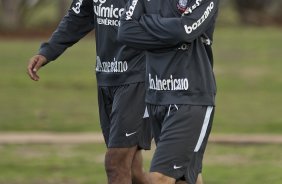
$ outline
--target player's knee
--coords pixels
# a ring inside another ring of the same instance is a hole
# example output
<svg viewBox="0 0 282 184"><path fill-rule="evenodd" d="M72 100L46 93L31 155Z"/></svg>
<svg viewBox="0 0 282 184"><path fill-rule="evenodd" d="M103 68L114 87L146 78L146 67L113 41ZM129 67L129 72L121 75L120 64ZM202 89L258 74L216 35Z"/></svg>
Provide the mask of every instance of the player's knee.
<svg viewBox="0 0 282 184"><path fill-rule="evenodd" d="M133 175L139 175L137 174L142 173L144 172L143 167L143 159L141 153L141 151L137 151L133 159L131 168Z"/></svg>
<svg viewBox="0 0 282 184"><path fill-rule="evenodd" d="M149 177L149 173L147 173L142 169L137 169L133 170L132 168L132 178L133 184L147 184L151 183L148 181L150 181Z"/></svg>
<svg viewBox="0 0 282 184"><path fill-rule="evenodd" d="M203 184L204 182L203 183L203 178L201 173L200 172L197 178L196 184Z"/></svg>
<svg viewBox="0 0 282 184"><path fill-rule="evenodd" d="M203 181L201 173L199 173L196 181L196 184L203 184ZM176 184L191 184L186 181L180 180L175 183Z"/></svg>
<svg viewBox="0 0 282 184"><path fill-rule="evenodd" d="M135 180L139 178L144 174L142 169L141 169L134 167L134 166L133 164L131 169L132 175L132 179Z"/></svg>
<svg viewBox="0 0 282 184"><path fill-rule="evenodd" d="M118 173L117 172L117 164L114 162L116 162L113 158L112 160L111 153L107 152L105 156L105 169L108 176L108 178L110 178L117 177Z"/></svg>
<svg viewBox="0 0 282 184"><path fill-rule="evenodd" d="M117 172L119 168L123 168L125 166L122 166L121 160L116 156L114 152L110 151L107 151L107 152L105 156L105 168L108 174L109 171L109 173L113 172Z"/></svg>
<svg viewBox="0 0 282 184"><path fill-rule="evenodd" d="M178 181L174 184L189 184L185 181L180 180L181 181Z"/></svg>
<svg viewBox="0 0 282 184"><path fill-rule="evenodd" d="M128 167L128 164L123 163L123 161L119 156L115 155L115 152L109 151L108 151L105 156L105 168L108 179L108 183L130 183L131 181L131 169L129 165Z"/></svg>
<svg viewBox="0 0 282 184"><path fill-rule="evenodd" d="M112 176L119 175L130 175L131 173L131 163L130 158L128 158L125 150L119 149L110 149L106 152L105 159L105 167L107 174Z"/></svg>
<svg viewBox="0 0 282 184"><path fill-rule="evenodd" d="M150 180L152 184L175 184L176 180L173 178L169 177L157 172L153 172L151 173L150 174Z"/></svg>

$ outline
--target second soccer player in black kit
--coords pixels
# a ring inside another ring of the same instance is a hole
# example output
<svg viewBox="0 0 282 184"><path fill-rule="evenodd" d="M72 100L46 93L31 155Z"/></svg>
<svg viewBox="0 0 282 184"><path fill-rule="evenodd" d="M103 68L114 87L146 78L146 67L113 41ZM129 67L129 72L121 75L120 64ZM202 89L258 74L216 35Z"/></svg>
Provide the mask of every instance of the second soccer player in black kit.
<svg viewBox="0 0 282 184"><path fill-rule="evenodd" d="M117 35L120 18L127 0L73 0L71 7L60 23L57 28L48 41L42 44L38 54L31 58L28 65L28 74L32 80L39 81L38 71L41 67L58 58L67 49L77 42L91 31L95 29L96 53L97 56L95 69L98 86L98 91L99 111L101 127L107 148L105 156L105 167L109 184L130 184L128 183L144 184L149 182L143 170L141 150L145 150L150 149L151 139L151 129L145 113L145 86L144 82L145 78L145 64L143 52L124 45L117 41ZM88 56L81 55L78 61L83 65L83 59ZM95 51L93 47L93 55Z"/></svg>
<svg viewBox="0 0 282 184"><path fill-rule="evenodd" d="M190 184L195 184L198 176L202 171L202 162L206 146L211 129L214 111L216 90L216 84L213 71L213 58L211 44L212 46L213 36L218 9L219 0L131 0L121 18L121 25L119 29L118 39L125 44L138 49L146 50L146 102L148 105L149 116L153 121L154 138L157 144L156 150L151 163L150 173L150 177L152 184L172 184L183 180Z"/></svg>

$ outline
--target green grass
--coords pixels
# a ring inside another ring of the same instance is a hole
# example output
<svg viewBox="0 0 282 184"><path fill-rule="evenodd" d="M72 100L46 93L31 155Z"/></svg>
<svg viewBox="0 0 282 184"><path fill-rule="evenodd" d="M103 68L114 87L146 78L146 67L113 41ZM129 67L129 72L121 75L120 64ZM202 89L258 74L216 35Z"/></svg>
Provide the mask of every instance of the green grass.
<svg viewBox="0 0 282 184"><path fill-rule="evenodd" d="M106 177L103 162L105 148L103 144L88 144L76 145L4 145L0 146L0 184L58 184L106 184ZM252 184L263 183L280 184L282 178L281 174L282 170L282 158L280 145L227 145L209 144L206 151L206 155L204 162L203 175L206 184ZM150 160L152 156L152 151L144 152L145 168L148 171Z"/></svg>
<svg viewBox="0 0 282 184"><path fill-rule="evenodd" d="M1 75L0 82L1 88L0 95L0 100L1 104L0 109L0 129L6 131L76 131L91 131L99 129L97 101L96 82L94 69L95 61L95 45L93 40L85 40L71 48L56 61L42 68L39 72L41 78L39 82L31 81L26 73L26 69L29 58L35 54L40 43L38 40L16 40L10 41L4 40L0 42L1 56Z"/></svg>
<svg viewBox="0 0 282 184"><path fill-rule="evenodd" d="M214 132L223 132L228 133L232 132L243 133L281 133L282 119L280 115L282 108L282 94L281 96L282 86L281 62L282 54L281 50L282 34L281 29L267 28L253 28L237 27L226 29L220 27L216 30L214 47L215 53L215 72L218 84L217 107Z"/></svg>
<svg viewBox="0 0 282 184"><path fill-rule="evenodd" d="M281 145L221 145L209 144L204 161L204 167L203 174L207 184L244 184L267 183L278 184L282 182L282 177L280 173L282 172L282 164Z"/></svg>
<svg viewBox="0 0 282 184"><path fill-rule="evenodd" d="M92 40L85 39L70 49L57 60L40 71L41 80L37 82L31 81L26 74L26 66L29 58L36 53L41 40L14 40L0 39L0 132L15 131L87 132L92 131L100 132L97 102L96 81L94 72L95 58L95 46ZM234 27L239 25L237 15L229 8L220 11L219 25L216 30L214 40L215 72L217 80L218 89L216 113L214 122L213 133L282 133L282 119L280 113L282 109L282 76L281 71L282 45L282 31L278 28ZM34 144L24 145L0 145L0 184L106 184L106 177L103 162L106 147L102 144L38 145ZM282 180L282 168L281 145L228 145L208 144L204 162L203 176L206 184L280 184ZM26 28L53 22L56 16L50 8L55 3L50 3L44 9L30 12ZM153 151L144 153L146 171L148 170ZM219 26L228 25L228 28Z"/></svg>
<svg viewBox="0 0 282 184"><path fill-rule="evenodd" d="M104 145L100 144L95 145L4 145L0 147L0 184L58 184L56 183L65 184L101 184L105 183L106 178L104 170L103 160L104 156Z"/></svg>
<svg viewBox="0 0 282 184"><path fill-rule="evenodd" d="M36 53L41 40L4 40L0 40L0 68L1 72L0 85L0 131L42 131L71 132L100 131L98 113L96 83L94 68L95 62L95 45L93 40L85 39L68 50L57 60L43 68L40 72L41 81L37 82L31 81L26 74L26 67L28 59ZM282 75L281 70L282 64L281 60L282 56L282 33L281 29L275 28L241 27L223 27L219 26L216 30L214 37L215 74L217 79L218 93L216 99L217 103L213 133L282 133L282 119L280 113L282 109Z"/></svg>

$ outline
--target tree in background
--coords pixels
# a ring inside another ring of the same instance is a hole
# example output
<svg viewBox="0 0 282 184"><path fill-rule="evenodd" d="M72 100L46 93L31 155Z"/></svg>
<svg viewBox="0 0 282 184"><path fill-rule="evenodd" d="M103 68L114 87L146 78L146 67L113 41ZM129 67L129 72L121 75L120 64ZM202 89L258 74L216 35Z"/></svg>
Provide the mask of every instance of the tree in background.
<svg viewBox="0 0 282 184"><path fill-rule="evenodd" d="M280 0L234 0L235 8L239 15L241 22L245 24L260 25L282 25L282 1Z"/></svg>
<svg viewBox="0 0 282 184"><path fill-rule="evenodd" d="M46 27L50 27L58 22L65 13L69 6L72 0L0 0L0 31L16 31L20 30L25 29L27 25L34 16L38 16L38 10L40 11L51 5L51 7L48 11L51 9L55 14L55 18L49 23L45 16L42 21L41 18L38 22L43 24L37 25L36 29L45 29ZM244 24L259 25L282 25L282 0L221 0L221 8L232 8L232 15L238 15L240 22ZM33 12L37 10L37 14ZM226 13L231 14L230 11Z"/></svg>
<svg viewBox="0 0 282 184"><path fill-rule="evenodd" d="M50 0L0 0L0 24L2 31L3 29L10 30L17 30L18 28L22 28L25 24L26 20L28 17L28 13L36 8L44 6L51 2ZM69 6L70 2L70 0L57 0L52 2L56 3L58 8L57 11L58 18L59 18L65 14L65 9Z"/></svg>

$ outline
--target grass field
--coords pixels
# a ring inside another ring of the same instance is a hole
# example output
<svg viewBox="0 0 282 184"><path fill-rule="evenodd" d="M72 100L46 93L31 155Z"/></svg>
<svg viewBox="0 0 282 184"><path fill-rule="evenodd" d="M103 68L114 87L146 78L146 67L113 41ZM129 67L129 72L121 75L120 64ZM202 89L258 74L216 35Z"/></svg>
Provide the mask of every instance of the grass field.
<svg viewBox="0 0 282 184"><path fill-rule="evenodd" d="M243 28L237 27L226 30L219 28L215 35L215 45L214 43L216 61L215 66L215 72L218 84L217 111L214 131L219 132L233 132L256 133L260 132L275 133L281 133L282 117L279 115L282 109L282 75L280 71L282 64L282 54L281 49L282 33L281 29L265 28L266 29L254 28Z"/></svg>
<svg viewBox="0 0 282 184"><path fill-rule="evenodd" d="M98 130L99 125L97 105L96 83L94 71L95 57L95 47L94 42L89 40L83 41L67 51L63 56L54 63L47 66L40 71L41 82L35 82L30 80L26 73L26 66L29 58L37 52L40 41L36 40L29 41L25 40L15 41L0 41L1 57L1 77L0 81L1 87L1 95L0 99L1 103L1 122L0 129L6 131L12 130L23 131L89 131Z"/></svg>
<svg viewBox="0 0 282 184"><path fill-rule="evenodd" d="M31 81L26 74L27 61L37 50L41 40L14 40L0 39L0 76L0 131L4 132L11 131L94 132L100 132L97 103L96 82L94 71L95 59L95 46L92 40L85 39L70 49L56 61L48 65L40 71L41 80L37 82ZM277 28L244 28L236 27L223 28L219 27L215 34L214 50L215 62L215 72L218 84L217 107L214 123L213 133L243 133L251 134L258 133L281 134L282 130L281 104L282 100L281 92L282 88L281 60L282 56L282 30ZM103 144L41 145L32 144L30 145L0 145L0 184L105 184L106 180L103 163L105 148ZM206 184L254 184L263 183L280 184L282 180L281 175L282 170L281 145L225 145L209 144L206 154L204 173ZM148 168L152 152L145 152L146 169Z"/></svg>
<svg viewBox="0 0 282 184"><path fill-rule="evenodd" d="M30 145L0 145L0 184L91 184L106 184L106 178L104 170L103 159L105 150L104 145L100 144L64 145L39 145L34 144ZM281 171L282 173L282 164L281 145L227 145L209 144L204 161L203 175L205 179L205 184L264 184L268 183L275 184L280 184L282 180ZM146 170L148 170L152 152L144 152Z"/></svg>
<svg viewBox="0 0 282 184"><path fill-rule="evenodd" d="M37 82L30 81L26 73L27 60L36 53L41 40L9 40L1 39L0 44L0 67L1 73L0 84L1 88L0 93L0 131L43 131L70 132L100 131L97 104L96 82L94 69L95 61L95 45L93 40L85 39L68 50L56 61L48 65L40 71L41 80ZM281 70L282 64L281 60L282 56L282 30L277 28L235 27L224 28L218 27L216 31L214 41L215 71L218 87L216 112L213 132L218 133L282 133L282 118L280 114L282 109L282 77Z"/></svg>

